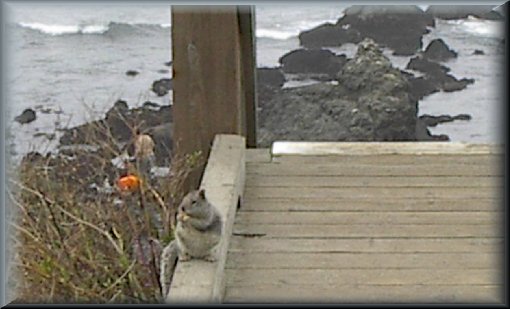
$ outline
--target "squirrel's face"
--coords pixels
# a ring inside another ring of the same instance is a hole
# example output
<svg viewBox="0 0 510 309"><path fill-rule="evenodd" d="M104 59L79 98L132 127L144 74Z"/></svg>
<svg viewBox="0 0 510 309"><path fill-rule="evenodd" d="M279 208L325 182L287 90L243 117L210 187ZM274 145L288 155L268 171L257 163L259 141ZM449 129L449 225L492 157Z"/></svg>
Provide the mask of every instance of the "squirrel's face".
<svg viewBox="0 0 510 309"><path fill-rule="evenodd" d="M179 207L179 212L188 214L193 213L194 209L201 206L206 199L205 196L205 191L206 190L202 189L200 190L196 190L189 193L184 197Z"/></svg>

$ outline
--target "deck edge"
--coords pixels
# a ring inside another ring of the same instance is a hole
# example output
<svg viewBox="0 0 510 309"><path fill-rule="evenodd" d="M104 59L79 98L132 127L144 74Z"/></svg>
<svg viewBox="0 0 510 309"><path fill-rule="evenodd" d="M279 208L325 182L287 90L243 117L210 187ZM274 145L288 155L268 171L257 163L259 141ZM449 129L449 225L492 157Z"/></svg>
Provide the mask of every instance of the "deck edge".
<svg viewBox="0 0 510 309"><path fill-rule="evenodd" d="M215 137L207 165L199 188L205 189L208 200L217 207L223 219L223 235L217 250L217 261L213 263L195 259L185 263L177 263L169 293L165 299L165 303L217 303L222 302L225 289L224 269L233 227L233 223L239 200L242 198L245 178L245 138L241 136L221 134Z"/></svg>
<svg viewBox="0 0 510 309"><path fill-rule="evenodd" d="M272 144L271 151L271 156L298 155L304 156L309 155L315 156L328 155L366 155L389 154L431 155L448 154L504 154L504 144L479 144L460 142L320 142L308 141L304 142L282 141L276 141Z"/></svg>

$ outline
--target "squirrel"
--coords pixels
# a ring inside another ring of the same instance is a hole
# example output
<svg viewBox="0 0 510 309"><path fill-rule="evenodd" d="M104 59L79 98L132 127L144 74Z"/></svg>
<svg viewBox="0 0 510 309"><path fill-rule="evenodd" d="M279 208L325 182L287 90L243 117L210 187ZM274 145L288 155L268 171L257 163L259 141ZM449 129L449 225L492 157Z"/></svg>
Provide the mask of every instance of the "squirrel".
<svg viewBox="0 0 510 309"><path fill-rule="evenodd" d="M205 260L211 262L215 262L214 250L220 241L223 228L223 221L218 211L206 198L204 189L189 192L184 198L179 206L177 216L177 224L174 232L175 240L171 241L164 249L161 255L160 280L163 298L167 295L177 260L184 262L188 261L193 258Z"/></svg>

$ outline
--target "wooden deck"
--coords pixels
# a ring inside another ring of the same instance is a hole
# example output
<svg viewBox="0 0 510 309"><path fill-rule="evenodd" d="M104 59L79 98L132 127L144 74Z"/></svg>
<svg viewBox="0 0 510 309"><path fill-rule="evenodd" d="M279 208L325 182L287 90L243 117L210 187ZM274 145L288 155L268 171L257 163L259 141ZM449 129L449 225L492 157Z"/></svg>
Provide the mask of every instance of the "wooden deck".
<svg viewBox="0 0 510 309"><path fill-rule="evenodd" d="M316 151L304 151L307 147L282 151L275 144L272 156L269 149L247 150L245 184L243 203L236 215L226 261L225 272L226 287L223 302L272 302L399 303L503 303L503 180L502 151L489 147L438 143L437 151L430 151L432 144L416 143L414 150L403 145L388 143L384 146L373 142L368 149L360 143L345 144L338 147L315 147Z"/></svg>

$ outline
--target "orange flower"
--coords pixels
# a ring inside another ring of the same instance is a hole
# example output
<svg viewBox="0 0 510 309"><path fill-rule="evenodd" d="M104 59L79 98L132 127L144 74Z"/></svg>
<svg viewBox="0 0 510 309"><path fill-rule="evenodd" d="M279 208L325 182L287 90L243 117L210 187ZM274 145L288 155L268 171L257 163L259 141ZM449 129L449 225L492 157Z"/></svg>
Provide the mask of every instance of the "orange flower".
<svg viewBox="0 0 510 309"><path fill-rule="evenodd" d="M139 188L141 181L137 176L133 175L127 175L129 176L122 177L118 180L117 184L120 190L125 191L131 191L131 192L135 191Z"/></svg>

